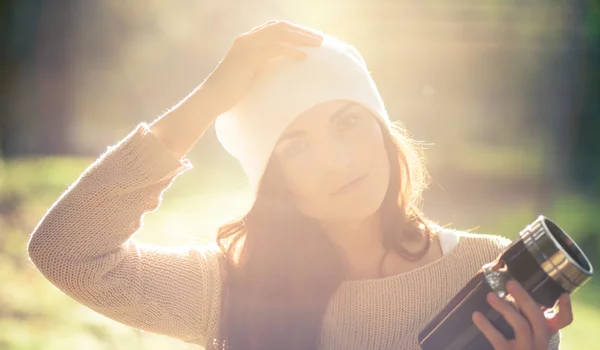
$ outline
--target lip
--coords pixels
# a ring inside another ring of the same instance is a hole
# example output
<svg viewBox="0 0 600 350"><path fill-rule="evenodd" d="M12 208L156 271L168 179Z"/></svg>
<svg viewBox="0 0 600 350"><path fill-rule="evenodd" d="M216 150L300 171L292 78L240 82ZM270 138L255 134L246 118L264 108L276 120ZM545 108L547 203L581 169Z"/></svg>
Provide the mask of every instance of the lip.
<svg viewBox="0 0 600 350"><path fill-rule="evenodd" d="M361 184L368 175L369 174L365 174L353 180L331 193L331 195L338 195L343 194L352 190L356 187Z"/></svg>

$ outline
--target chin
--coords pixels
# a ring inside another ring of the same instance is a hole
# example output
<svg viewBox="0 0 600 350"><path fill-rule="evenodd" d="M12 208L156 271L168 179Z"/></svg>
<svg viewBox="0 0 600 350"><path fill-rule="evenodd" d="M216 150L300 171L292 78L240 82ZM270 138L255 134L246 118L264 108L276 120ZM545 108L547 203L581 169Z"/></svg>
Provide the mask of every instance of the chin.
<svg viewBox="0 0 600 350"><path fill-rule="evenodd" d="M361 192L353 196L348 196L344 198L337 203L328 207L329 216L338 220L349 220L366 219L376 214L379 210L383 202L387 188L371 188Z"/></svg>

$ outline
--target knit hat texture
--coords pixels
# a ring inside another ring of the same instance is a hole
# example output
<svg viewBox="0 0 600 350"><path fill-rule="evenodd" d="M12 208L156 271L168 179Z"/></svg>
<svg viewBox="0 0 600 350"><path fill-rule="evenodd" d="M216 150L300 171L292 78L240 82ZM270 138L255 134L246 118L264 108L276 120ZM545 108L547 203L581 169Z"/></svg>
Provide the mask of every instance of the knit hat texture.
<svg viewBox="0 0 600 350"><path fill-rule="evenodd" d="M215 127L218 139L227 152L239 161L255 193L258 189L262 177L278 139L294 119L307 110L321 103L334 100L344 100L361 104L386 123L389 119L381 97L361 55L354 47L329 35L325 35L321 45L317 47L300 47L308 56L305 60L296 61L280 59L267 67L254 81L248 92L233 108L217 117Z"/></svg>

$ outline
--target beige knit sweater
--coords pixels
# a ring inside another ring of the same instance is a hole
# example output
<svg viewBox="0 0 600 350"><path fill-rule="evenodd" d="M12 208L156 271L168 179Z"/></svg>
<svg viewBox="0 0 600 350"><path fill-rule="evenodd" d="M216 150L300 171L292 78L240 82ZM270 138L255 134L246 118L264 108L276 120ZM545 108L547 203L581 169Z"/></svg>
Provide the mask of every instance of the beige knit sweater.
<svg viewBox="0 0 600 350"><path fill-rule="evenodd" d="M149 245L134 241L132 237L142 224L143 215L158 208L162 194L177 176L192 167L188 160L177 160L145 124L141 124L119 143L111 147L88 168L51 207L33 232L28 248L31 260L46 278L72 298L108 317L136 328L173 337L211 349L218 330L222 268L222 260L216 245L182 247L177 249ZM451 231L458 240L451 250L438 260L416 270L380 279L344 282L332 298L324 316L321 349L418 349L417 336L419 331L477 271L481 265L494 259L509 241L502 237ZM558 349L560 333L552 338L551 349Z"/></svg>

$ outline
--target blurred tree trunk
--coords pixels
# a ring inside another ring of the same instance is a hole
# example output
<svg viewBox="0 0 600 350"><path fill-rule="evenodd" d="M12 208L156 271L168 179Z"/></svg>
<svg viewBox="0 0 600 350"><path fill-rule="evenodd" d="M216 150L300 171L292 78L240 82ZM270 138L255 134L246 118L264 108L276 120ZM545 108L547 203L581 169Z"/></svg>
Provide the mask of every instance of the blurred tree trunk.
<svg viewBox="0 0 600 350"><path fill-rule="evenodd" d="M38 116L40 125L35 130L36 143L32 152L50 154L61 154L70 153L69 120L69 102L71 94L71 88L69 72L70 54L70 46L72 42L72 17L75 13L76 7L73 0L63 0L47 3L43 6L40 21L40 30L38 38L38 47L36 61L36 81Z"/></svg>
<svg viewBox="0 0 600 350"><path fill-rule="evenodd" d="M0 8L0 122L0 151L3 156L15 155L19 148L17 144L23 127L22 116L19 115L18 107L20 96L21 86L27 83L27 73L32 70L35 47L35 39L38 28L40 4L34 1L5 0Z"/></svg>
<svg viewBox="0 0 600 350"><path fill-rule="evenodd" d="M585 39L581 33L585 25L585 13L583 1L572 1L569 6L563 8L564 29L558 36L562 37L563 47L548 50L547 59L541 63L543 67L535 95L537 108L535 113L532 134L543 132L542 138L544 139L544 153L547 157L536 194L538 213L544 213L550 210L559 196L563 195L569 184L570 169L573 160L577 153L575 149L578 136L578 127L582 118L582 102L585 102L585 73L581 63L585 62Z"/></svg>
<svg viewBox="0 0 600 350"><path fill-rule="evenodd" d="M600 95L600 5L596 2L590 0L584 10L586 15L583 31L585 38L583 69L584 89L582 96L582 108L579 120L576 120L572 159L570 163L570 172L572 183L584 193L597 199L600 195Z"/></svg>
<svg viewBox="0 0 600 350"><path fill-rule="evenodd" d="M10 157L35 154L48 154L65 153L69 151L69 138L67 134L69 85L68 72L68 51L71 9L72 0L56 1L44 3L38 0L14 0L3 2L1 27L2 33L0 91L1 114L0 125L0 145L3 156Z"/></svg>

